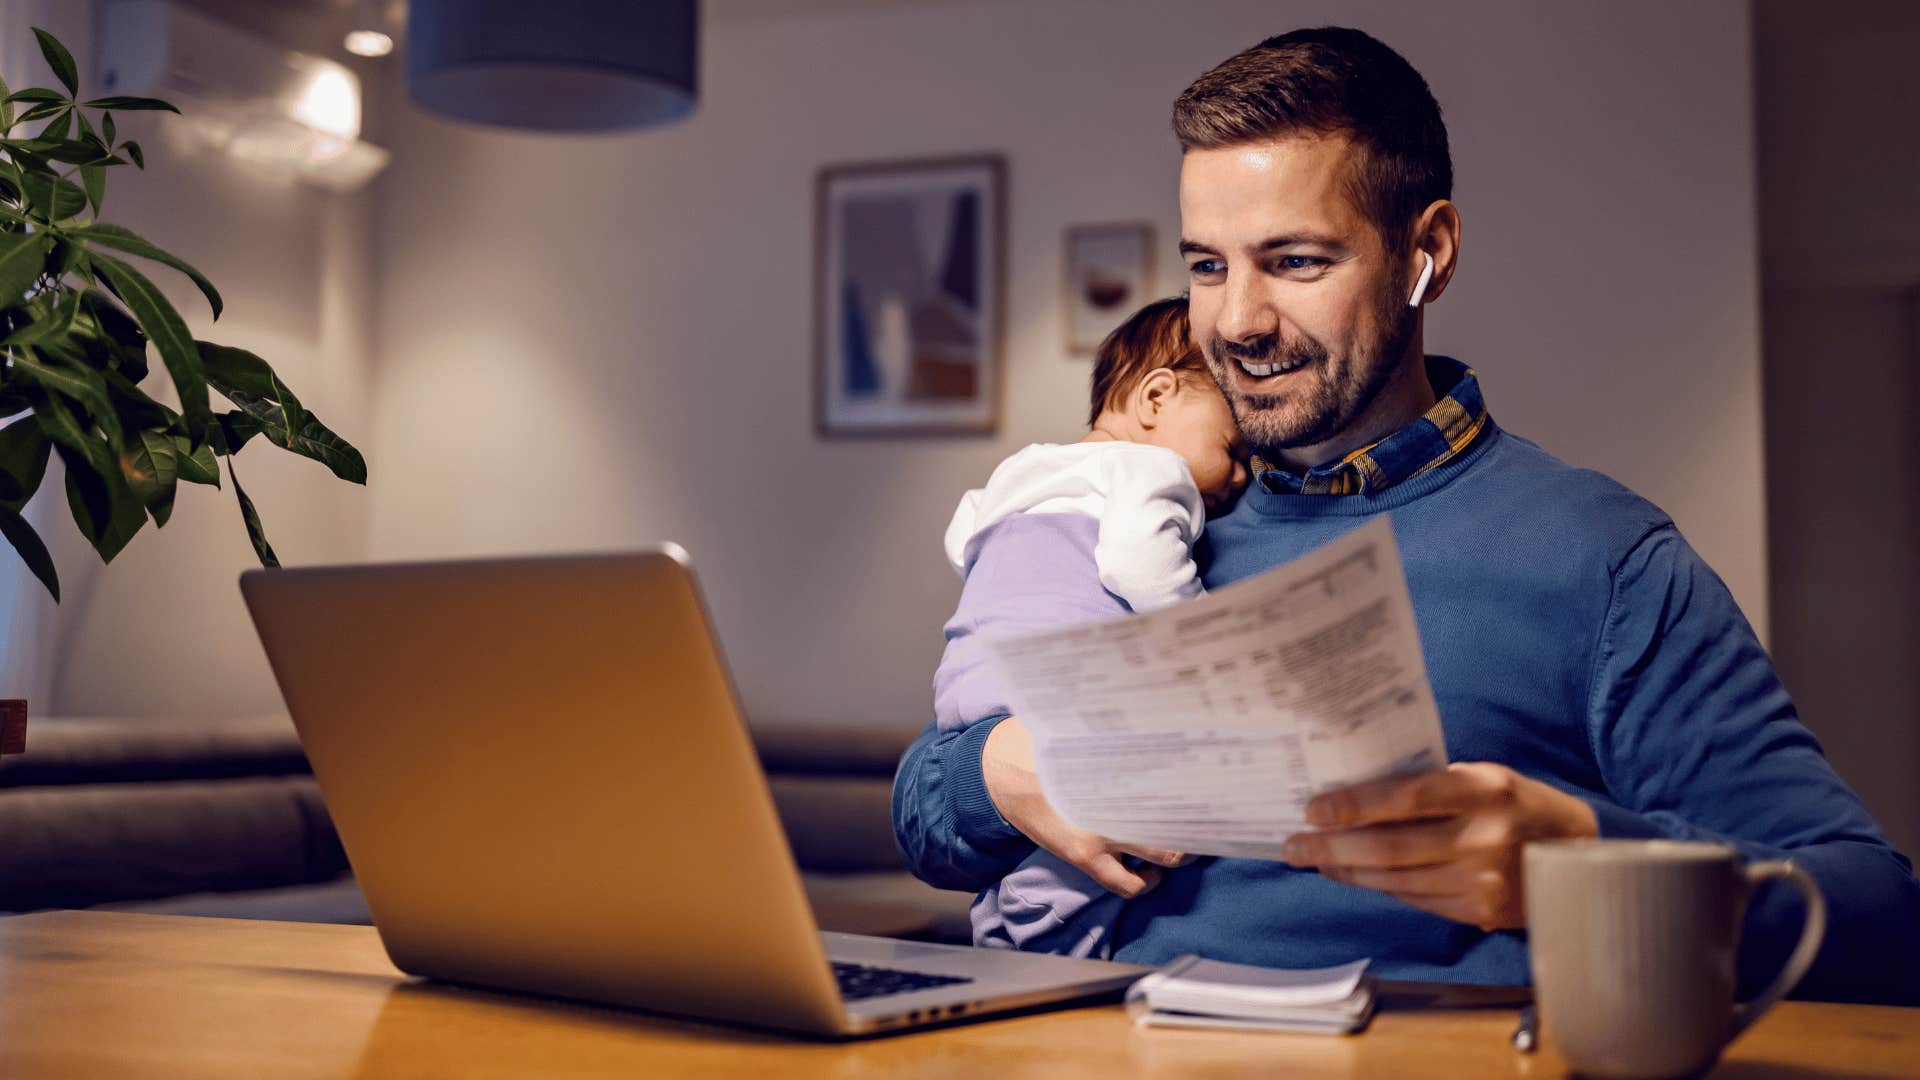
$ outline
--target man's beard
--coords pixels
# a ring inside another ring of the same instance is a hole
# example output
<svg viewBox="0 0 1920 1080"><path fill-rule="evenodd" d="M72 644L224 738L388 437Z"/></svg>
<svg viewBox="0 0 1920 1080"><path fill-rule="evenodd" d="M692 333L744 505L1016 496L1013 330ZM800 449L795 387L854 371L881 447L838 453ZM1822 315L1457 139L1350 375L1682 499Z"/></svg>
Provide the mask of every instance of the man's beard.
<svg viewBox="0 0 1920 1080"><path fill-rule="evenodd" d="M1208 343L1207 359L1230 407L1235 423L1248 447L1265 458L1277 458L1282 451L1326 443L1350 426L1372 407L1395 376L1417 328L1417 309L1393 302L1399 293L1389 290L1380 306L1379 321L1390 328L1386 340L1360 347L1336 368L1325 345L1306 336L1284 340L1274 333L1244 342L1229 342L1215 334ZM1307 361L1297 374L1310 377L1310 384L1292 386L1287 394L1247 394L1238 390L1233 370L1241 360L1254 364L1288 364Z"/></svg>

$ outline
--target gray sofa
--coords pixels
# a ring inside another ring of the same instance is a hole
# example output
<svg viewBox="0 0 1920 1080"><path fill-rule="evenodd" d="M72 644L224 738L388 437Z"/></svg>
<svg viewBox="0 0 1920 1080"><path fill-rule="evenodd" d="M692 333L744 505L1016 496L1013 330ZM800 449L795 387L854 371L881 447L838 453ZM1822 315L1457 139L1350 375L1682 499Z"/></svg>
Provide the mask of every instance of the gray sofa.
<svg viewBox="0 0 1920 1080"><path fill-rule="evenodd" d="M0 912L69 907L325 922L368 922L368 913L289 720L281 715L212 721L147 718L34 718L25 754L0 762ZM770 787L817 915L826 928L934 940L966 940L966 895L929 888L906 872L892 840L889 799L893 769L911 733L790 723L754 730Z"/></svg>

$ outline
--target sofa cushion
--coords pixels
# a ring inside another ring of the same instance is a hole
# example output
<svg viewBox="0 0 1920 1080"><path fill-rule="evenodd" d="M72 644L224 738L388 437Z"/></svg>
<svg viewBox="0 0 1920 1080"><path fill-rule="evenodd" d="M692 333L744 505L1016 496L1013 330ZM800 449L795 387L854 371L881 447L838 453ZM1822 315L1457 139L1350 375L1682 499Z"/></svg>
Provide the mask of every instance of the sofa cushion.
<svg viewBox="0 0 1920 1080"><path fill-rule="evenodd" d="M890 782L905 750L920 730L864 725L780 721L751 723L751 734L764 768L770 774L824 775L882 777Z"/></svg>
<svg viewBox="0 0 1920 1080"><path fill-rule="evenodd" d="M896 846L891 819L891 783L889 779L798 775L772 775L768 779L771 795L796 861L803 870L841 872L904 870L906 865Z"/></svg>
<svg viewBox="0 0 1920 1080"><path fill-rule="evenodd" d="M347 860L310 775L240 779L66 785L0 790L0 910L72 907L201 891L259 888L324 881L344 872Z"/></svg>
<svg viewBox="0 0 1920 1080"><path fill-rule="evenodd" d="M95 784L127 781L178 780L310 773L291 720L283 713L226 719L186 718L59 717L35 718L30 726L26 753L0 763L0 788L64 784Z"/></svg>

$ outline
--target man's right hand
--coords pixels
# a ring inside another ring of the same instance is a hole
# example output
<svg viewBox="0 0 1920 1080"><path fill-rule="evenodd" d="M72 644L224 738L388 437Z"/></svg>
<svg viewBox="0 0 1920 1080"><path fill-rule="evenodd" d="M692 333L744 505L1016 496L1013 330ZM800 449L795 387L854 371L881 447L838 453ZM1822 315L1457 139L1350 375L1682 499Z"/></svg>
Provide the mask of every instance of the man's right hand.
<svg viewBox="0 0 1920 1080"><path fill-rule="evenodd" d="M1191 859L1170 851L1117 843L1067 823L1045 800L1035 770L1030 735L1016 717L1010 717L996 724L983 747L982 774L990 799L1004 818L1030 840L1087 874L1110 892L1129 898L1143 894L1159 884L1162 868L1177 868ZM1137 857L1150 865L1131 868L1122 861L1122 855Z"/></svg>

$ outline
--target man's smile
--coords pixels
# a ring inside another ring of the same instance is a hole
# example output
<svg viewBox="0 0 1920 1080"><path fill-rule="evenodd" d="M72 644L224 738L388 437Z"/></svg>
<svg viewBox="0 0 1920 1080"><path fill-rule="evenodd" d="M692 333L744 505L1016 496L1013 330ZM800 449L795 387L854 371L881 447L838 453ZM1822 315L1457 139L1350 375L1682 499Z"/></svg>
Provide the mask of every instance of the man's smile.
<svg viewBox="0 0 1920 1080"><path fill-rule="evenodd" d="M1249 360L1234 358L1229 365L1234 371L1233 381L1237 390L1245 394L1269 394L1279 392L1281 386L1288 381L1287 377L1308 367L1312 361L1312 357L1295 357L1270 363L1256 363Z"/></svg>

